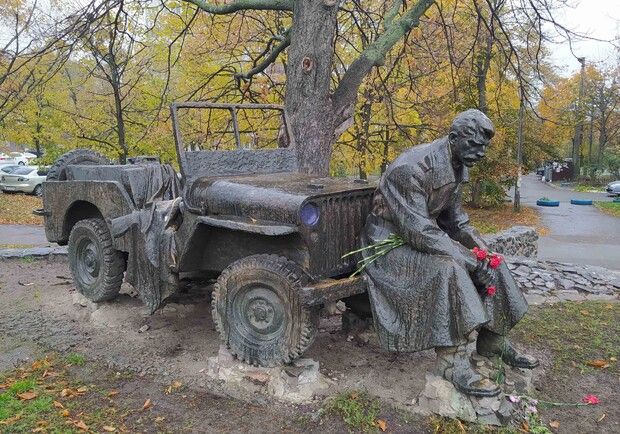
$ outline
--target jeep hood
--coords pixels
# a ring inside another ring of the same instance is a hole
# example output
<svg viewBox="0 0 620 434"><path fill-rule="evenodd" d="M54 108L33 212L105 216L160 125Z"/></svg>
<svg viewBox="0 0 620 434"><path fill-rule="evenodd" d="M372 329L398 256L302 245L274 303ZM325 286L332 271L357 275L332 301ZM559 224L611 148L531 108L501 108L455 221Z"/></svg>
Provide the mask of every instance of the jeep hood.
<svg viewBox="0 0 620 434"><path fill-rule="evenodd" d="M367 192L374 189L374 185L344 178L318 178L311 175L296 173L277 173L271 174L228 177L209 177L199 178L186 187L185 200L190 207L204 215L225 215L292 224L299 224L299 210L304 203L324 197L359 192Z"/></svg>

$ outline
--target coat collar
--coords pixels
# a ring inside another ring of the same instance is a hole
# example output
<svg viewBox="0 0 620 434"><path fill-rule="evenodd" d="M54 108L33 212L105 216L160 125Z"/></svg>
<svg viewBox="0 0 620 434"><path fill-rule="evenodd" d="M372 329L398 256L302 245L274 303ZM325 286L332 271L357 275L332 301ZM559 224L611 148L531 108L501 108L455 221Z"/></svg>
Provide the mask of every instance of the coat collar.
<svg viewBox="0 0 620 434"><path fill-rule="evenodd" d="M451 183L467 183L469 180L468 168L464 165L458 170L456 172L452 165L452 156L447 136L433 143L431 152L433 163L433 184L432 182L433 189L437 189Z"/></svg>

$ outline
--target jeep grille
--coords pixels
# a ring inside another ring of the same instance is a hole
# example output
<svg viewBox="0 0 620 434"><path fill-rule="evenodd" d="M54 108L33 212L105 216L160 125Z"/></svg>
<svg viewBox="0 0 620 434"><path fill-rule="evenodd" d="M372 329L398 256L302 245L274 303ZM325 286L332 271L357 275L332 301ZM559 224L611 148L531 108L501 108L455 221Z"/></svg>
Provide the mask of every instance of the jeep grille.
<svg viewBox="0 0 620 434"><path fill-rule="evenodd" d="M319 206L321 219L318 241L315 245L314 260L311 268L321 275L327 277L339 275L354 271L358 257L352 256L342 259L342 255L359 248L359 237L367 216L370 210L373 191L369 190L355 194L347 193L346 195L332 196L314 202Z"/></svg>

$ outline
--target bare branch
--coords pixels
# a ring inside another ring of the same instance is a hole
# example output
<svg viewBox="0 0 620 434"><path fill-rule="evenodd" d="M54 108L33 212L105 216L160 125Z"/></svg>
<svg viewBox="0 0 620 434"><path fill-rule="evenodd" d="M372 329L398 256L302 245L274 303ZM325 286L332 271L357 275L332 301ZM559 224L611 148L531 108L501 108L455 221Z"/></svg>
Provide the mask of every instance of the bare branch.
<svg viewBox="0 0 620 434"><path fill-rule="evenodd" d="M245 10L267 10L288 11L292 11L294 3L292 0L236 0L228 4L218 5L207 2L203 0L183 0L189 3L193 4L205 12L216 15L220 15L229 14Z"/></svg>

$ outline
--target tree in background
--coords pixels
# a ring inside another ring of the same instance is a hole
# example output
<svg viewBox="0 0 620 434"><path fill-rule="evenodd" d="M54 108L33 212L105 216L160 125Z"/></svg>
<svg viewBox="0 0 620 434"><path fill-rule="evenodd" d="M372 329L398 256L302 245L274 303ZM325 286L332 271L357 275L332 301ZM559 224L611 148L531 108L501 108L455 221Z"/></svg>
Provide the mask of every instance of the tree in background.
<svg viewBox="0 0 620 434"><path fill-rule="evenodd" d="M61 69L63 90L50 85L37 92L44 95L45 109L64 132L46 141L57 141L67 147L90 145L122 160L132 153L157 153L169 160L174 156L166 106L170 101L203 99L224 102L284 102L300 154L300 162L306 171L325 175L332 164L332 172L349 173L354 169L362 177L381 171L402 149L431 140L445 131L456 113L471 106L483 109L495 121L498 132L485 167L473 172L475 204L485 202L484 196L503 198L498 187L516 176L516 150L520 97L525 96L524 163L530 165L550 155L561 155L559 143L546 139L539 129L554 135L562 130L538 119L564 116L541 103L547 97L554 98L556 94L541 89L553 80L545 63L544 28L552 28L567 36L571 33L557 24L553 18L555 2L536 0L449 0L408 2L308 0L234 0L229 2L108 0L92 3L80 12L60 13L52 40L61 45L65 57ZM54 102L64 93L69 95L60 103ZM0 132L7 139L7 125ZM537 113L547 109L549 117Z"/></svg>

